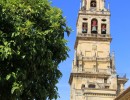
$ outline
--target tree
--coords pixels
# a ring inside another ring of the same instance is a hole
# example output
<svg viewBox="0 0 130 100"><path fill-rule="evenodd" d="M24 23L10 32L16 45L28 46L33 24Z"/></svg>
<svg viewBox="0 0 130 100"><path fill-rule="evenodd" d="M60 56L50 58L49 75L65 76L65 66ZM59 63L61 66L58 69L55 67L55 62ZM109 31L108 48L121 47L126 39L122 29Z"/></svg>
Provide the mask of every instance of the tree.
<svg viewBox="0 0 130 100"><path fill-rule="evenodd" d="M0 100L48 100L57 99L59 95L58 96L56 84L58 83L58 79L63 75L58 68L58 65L68 57L67 53L69 49L66 45L67 41L64 38L64 32L70 33L70 28L66 24L66 20L62 15L62 11L59 9L51 6L50 2L47 0L1 0L0 3Z"/></svg>

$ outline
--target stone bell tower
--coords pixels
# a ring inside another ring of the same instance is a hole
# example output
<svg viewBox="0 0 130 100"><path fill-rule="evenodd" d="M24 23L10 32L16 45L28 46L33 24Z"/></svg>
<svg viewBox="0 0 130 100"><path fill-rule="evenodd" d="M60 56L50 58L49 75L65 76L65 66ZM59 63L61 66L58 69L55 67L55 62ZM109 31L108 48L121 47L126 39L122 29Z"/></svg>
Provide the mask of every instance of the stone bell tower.
<svg viewBox="0 0 130 100"><path fill-rule="evenodd" d="M115 60L114 53L110 54L110 44L112 40L110 33L110 14L109 7L105 9L105 0L82 0L81 3L81 7L78 14L77 25L77 34L75 44L75 56L72 65L72 71L70 75L69 83L71 89L70 100L112 100L119 94L124 90L124 85L127 81L126 77L125 76L121 77L117 75L115 67Z"/></svg>

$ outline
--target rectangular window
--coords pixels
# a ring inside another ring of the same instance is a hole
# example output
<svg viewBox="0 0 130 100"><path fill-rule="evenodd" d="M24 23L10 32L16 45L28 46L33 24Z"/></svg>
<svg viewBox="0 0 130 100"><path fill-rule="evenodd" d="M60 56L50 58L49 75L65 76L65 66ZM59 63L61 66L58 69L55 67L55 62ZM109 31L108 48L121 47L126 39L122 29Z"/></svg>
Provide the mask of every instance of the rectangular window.
<svg viewBox="0 0 130 100"><path fill-rule="evenodd" d="M109 86L105 86L105 89L109 89Z"/></svg>
<svg viewBox="0 0 130 100"><path fill-rule="evenodd" d="M82 33L87 33L88 26L87 23L83 23L82 26Z"/></svg>
<svg viewBox="0 0 130 100"><path fill-rule="evenodd" d="M96 86L93 84L91 84L87 87L91 88L95 88Z"/></svg>
<svg viewBox="0 0 130 100"><path fill-rule="evenodd" d="M107 79L105 77L104 82L105 83L107 83Z"/></svg>

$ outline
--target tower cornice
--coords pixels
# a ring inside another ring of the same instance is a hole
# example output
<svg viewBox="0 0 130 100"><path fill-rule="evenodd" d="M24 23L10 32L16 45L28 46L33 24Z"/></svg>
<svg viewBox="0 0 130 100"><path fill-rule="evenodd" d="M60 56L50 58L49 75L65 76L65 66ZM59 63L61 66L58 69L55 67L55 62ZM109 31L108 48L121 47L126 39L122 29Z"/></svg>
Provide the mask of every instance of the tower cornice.
<svg viewBox="0 0 130 100"><path fill-rule="evenodd" d="M76 40L74 48L77 48L78 42L80 40L93 41L98 41L111 42L112 40L111 36L108 34L102 35L104 34L78 34L76 38Z"/></svg>
<svg viewBox="0 0 130 100"><path fill-rule="evenodd" d="M107 74L95 73L71 73L70 76L69 83L70 85L73 79L73 77L82 77L95 78L107 78L111 75Z"/></svg>
<svg viewBox="0 0 130 100"><path fill-rule="evenodd" d="M110 11L96 11L84 10L79 10L78 16L77 20L76 25L78 24L79 16L82 15L87 15L100 16L106 16L104 17L109 16L111 16Z"/></svg>
<svg viewBox="0 0 130 100"><path fill-rule="evenodd" d="M87 10L80 10L79 12L79 16L80 14L87 15L95 15L106 16L110 16L111 15L109 11L99 11Z"/></svg>

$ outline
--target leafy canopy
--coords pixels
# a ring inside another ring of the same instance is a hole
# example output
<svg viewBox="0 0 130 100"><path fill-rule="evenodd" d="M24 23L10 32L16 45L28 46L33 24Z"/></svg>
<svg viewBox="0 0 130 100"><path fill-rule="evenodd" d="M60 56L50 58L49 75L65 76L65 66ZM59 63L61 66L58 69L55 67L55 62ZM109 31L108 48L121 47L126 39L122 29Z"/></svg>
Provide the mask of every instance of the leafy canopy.
<svg viewBox="0 0 130 100"><path fill-rule="evenodd" d="M0 100L48 100L57 99L58 96L56 84L58 83L58 79L62 76L62 73L58 70L58 66L60 62L64 61L68 56L67 51L69 50L66 45L67 41L64 38L64 32L70 33L70 28L67 27L66 22L62 15L62 11L59 9L51 6L48 0L0 0Z"/></svg>

